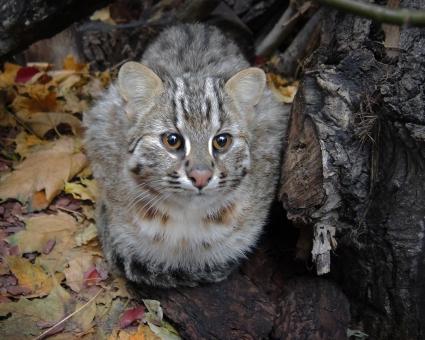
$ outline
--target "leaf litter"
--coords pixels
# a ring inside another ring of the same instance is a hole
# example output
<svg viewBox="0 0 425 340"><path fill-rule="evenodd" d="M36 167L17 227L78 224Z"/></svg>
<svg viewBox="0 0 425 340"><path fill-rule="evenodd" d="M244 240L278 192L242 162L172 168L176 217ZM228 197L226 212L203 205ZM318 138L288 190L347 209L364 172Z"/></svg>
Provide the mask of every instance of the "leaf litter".
<svg viewBox="0 0 425 340"><path fill-rule="evenodd" d="M82 143L81 114L88 109L90 102L111 82L109 72L91 73L87 64L78 64L71 55L64 60L63 70L52 70L48 63L33 63L24 67L6 62L0 75L0 87L2 106L0 113L0 138L1 142L0 165L0 333L4 338L19 339L39 339L43 338L66 339L70 338L143 340L158 339L179 339L177 332L163 318L163 312L159 302L154 300L144 300L144 306L139 305L126 289L125 280L109 272L98 241L94 217L94 210L98 189L89 167Z"/></svg>

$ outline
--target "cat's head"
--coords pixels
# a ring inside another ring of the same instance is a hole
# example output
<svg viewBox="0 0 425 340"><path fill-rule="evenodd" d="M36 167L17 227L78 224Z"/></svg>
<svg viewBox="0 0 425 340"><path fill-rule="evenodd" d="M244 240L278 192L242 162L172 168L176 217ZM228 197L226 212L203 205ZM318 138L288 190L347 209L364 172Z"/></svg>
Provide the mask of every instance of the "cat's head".
<svg viewBox="0 0 425 340"><path fill-rule="evenodd" d="M120 69L118 80L118 89L126 104L125 110L130 120L128 170L139 187L157 193L164 199L216 199L220 194L226 195L238 188L249 173L251 160L250 151L251 138L249 125L254 116L254 108L263 94L265 83L265 73L257 68L249 68L238 72L228 80L212 77L193 77L185 76L178 78L161 80L151 69L139 63L129 62Z"/></svg>

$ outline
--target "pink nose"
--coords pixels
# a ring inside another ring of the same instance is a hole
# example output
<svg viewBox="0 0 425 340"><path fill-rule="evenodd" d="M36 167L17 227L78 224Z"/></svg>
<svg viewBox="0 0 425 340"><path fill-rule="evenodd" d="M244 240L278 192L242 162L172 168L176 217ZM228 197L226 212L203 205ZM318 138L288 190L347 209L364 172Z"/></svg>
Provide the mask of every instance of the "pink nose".
<svg viewBox="0 0 425 340"><path fill-rule="evenodd" d="M212 172L209 170L199 170L195 169L191 171L190 171L188 175L189 179L192 181L193 185L199 189L201 189L207 185L210 180L212 176Z"/></svg>

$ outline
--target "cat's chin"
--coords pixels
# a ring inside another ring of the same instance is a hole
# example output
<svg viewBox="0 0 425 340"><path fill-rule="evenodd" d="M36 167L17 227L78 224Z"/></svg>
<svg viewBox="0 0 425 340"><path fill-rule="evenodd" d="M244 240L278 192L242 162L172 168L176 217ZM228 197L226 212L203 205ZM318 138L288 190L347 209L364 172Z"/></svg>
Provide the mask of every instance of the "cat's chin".
<svg viewBox="0 0 425 340"><path fill-rule="evenodd" d="M203 206L208 206L212 204L216 204L218 200L218 197L223 198L223 194L221 193L209 191L186 191L173 195L167 199L175 204L185 206L188 204L202 207Z"/></svg>

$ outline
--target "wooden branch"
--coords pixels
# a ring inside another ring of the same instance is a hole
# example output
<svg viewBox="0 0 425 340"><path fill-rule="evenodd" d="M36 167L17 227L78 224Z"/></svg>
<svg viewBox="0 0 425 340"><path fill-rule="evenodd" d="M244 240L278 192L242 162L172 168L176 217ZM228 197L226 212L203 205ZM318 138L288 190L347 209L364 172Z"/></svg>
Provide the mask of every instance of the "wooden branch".
<svg viewBox="0 0 425 340"><path fill-rule="evenodd" d="M285 39L292 31L300 16L296 16L297 10L292 1L288 7L279 20L273 28L262 41L258 42L255 51L256 56L261 57L267 57L272 54L275 50Z"/></svg>
<svg viewBox="0 0 425 340"><path fill-rule="evenodd" d="M279 57L279 62L275 65L278 72L286 76L294 77L299 69L303 59L312 52L319 42L320 34L320 24L323 12L322 10L317 11L303 27L289 46Z"/></svg>
<svg viewBox="0 0 425 340"><path fill-rule="evenodd" d="M316 0L325 5L350 13L384 23L392 24L401 26L406 25L424 27L425 25L425 11L417 9L392 9L356 0Z"/></svg>
<svg viewBox="0 0 425 340"><path fill-rule="evenodd" d="M314 12L317 8L312 5L310 1L307 1L301 4L295 1L290 1L289 5L281 17L270 32L267 35L256 42L255 52L256 56L264 58L270 56L284 41L292 32L298 22L309 12Z"/></svg>

